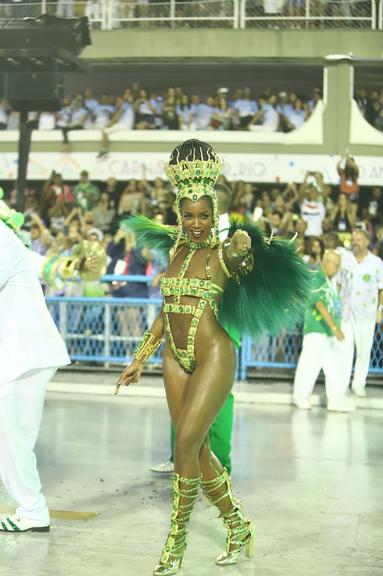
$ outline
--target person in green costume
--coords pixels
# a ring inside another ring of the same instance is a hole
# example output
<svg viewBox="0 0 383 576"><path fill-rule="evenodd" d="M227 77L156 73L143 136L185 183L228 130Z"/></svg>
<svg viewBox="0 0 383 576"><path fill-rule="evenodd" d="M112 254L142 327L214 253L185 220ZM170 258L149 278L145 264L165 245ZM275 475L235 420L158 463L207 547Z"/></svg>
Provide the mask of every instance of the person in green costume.
<svg viewBox="0 0 383 576"><path fill-rule="evenodd" d="M234 394L230 392L218 415L212 425L209 431L210 445L212 451L230 475L232 470L231 451L231 447L234 417ZM226 238L230 227L229 214L232 198L232 190L225 184L216 184L215 189L217 196L219 214L219 237L222 242ZM170 435L170 449L171 453L168 461L154 466L149 469L153 472L164 474L171 474L174 470L174 451L175 431L172 423ZM240 338L239 333L232 328L227 330L237 350L240 345Z"/></svg>

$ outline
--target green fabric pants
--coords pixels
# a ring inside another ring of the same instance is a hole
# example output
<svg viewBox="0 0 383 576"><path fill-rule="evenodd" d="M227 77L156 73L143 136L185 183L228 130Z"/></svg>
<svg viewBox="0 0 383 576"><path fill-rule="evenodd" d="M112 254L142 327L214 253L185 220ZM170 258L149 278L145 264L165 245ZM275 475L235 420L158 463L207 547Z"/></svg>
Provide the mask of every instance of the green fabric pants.
<svg viewBox="0 0 383 576"><path fill-rule="evenodd" d="M211 427L209 431L210 443L211 450L217 457L230 474L232 467L231 462L231 444L233 427L234 413L234 397L232 393L230 393ZM171 457L170 459L173 463L173 452L175 433L173 425L171 427Z"/></svg>

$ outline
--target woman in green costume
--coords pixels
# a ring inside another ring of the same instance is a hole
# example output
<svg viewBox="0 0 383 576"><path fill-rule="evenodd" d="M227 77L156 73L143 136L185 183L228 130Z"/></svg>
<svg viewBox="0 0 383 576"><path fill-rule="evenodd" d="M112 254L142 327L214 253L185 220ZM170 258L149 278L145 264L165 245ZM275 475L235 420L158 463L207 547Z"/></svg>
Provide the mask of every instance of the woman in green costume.
<svg viewBox="0 0 383 576"><path fill-rule="evenodd" d="M165 169L169 179L178 189L176 200L178 228L158 225L142 217L131 218L126 224L135 231L138 244L162 248L170 253L169 269L160 282L164 300L162 307L150 330L145 333L132 362L122 373L116 387L116 395L120 386L138 381L145 362L157 348L164 335L163 372L168 405L175 432L173 490L173 506L170 531L157 566L154 571L155 576L176 574L182 565L189 519L200 488L213 505L217 507L227 531L226 550L215 561L220 566L235 564L243 550L252 557L254 548L254 528L252 522L245 517L232 493L231 481L226 471L209 448L208 431L230 391L234 380L236 356L232 340L223 327L254 335L267 331L273 333L295 322L304 304L309 280L309 272L297 254L294 245L284 240L267 241L260 230L253 225L231 226L227 240L220 244L218 237L218 209L214 186L223 165L209 144L189 139L174 150Z"/></svg>

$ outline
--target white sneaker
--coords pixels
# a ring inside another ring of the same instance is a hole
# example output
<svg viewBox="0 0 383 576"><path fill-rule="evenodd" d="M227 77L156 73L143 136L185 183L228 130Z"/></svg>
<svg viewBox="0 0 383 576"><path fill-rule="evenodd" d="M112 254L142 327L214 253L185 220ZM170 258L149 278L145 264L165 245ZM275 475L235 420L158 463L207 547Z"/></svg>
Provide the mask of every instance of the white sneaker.
<svg viewBox="0 0 383 576"><path fill-rule="evenodd" d="M40 522L23 518L17 515L10 515L8 516L0 517L0 532L7 533L35 532L50 532L50 526Z"/></svg>
<svg viewBox="0 0 383 576"><path fill-rule="evenodd" d="M305 410L310 410L311 408L311 404L309 400L307 399L297 398L293 397L293 403L297 408Z"/></svg>
<svg viewBox="0 0 383 576"><path fill-rule="evenodd" d="M352 390L353 394L357 397L366 397L366 392L364 388L362 389L355 389L353 388Z"/></svg>
<svg viewBox="0 0 383 576"><path fill-rule="evenodd" d="M173 473L174 471L174 464L170 460L166 462L155 466L154 466L150 468L150 471L158 473L169 474Z"/></svg>
<svg viewBox="0 0 383 576"><path fill-rule="evenodd" d="M328 401L327 408L328 411L337 412L350 412L356 409L354 403L349 399L347 398L343 400L336 402L332 401Z"/></svg>

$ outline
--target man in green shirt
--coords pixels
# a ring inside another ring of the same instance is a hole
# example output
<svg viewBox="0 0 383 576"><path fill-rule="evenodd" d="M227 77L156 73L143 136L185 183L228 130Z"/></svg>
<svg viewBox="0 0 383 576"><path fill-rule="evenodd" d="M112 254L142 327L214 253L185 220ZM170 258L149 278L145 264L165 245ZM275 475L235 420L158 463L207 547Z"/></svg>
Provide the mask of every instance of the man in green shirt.
<svg viewBox="0 0 383 576"><path fill-rule="evenodd" d="M88 172L84 170L80 174L80 179L77 185L74 187L73 192L76 205L81 207L83 211L87 211L91 210L96 206L98 199L100 195L100 191L96 185L90 181Z"/></svg>
<svg viewBox="0 0 383 576"><path fill-rule="evenodd" d="M293 402L300 409L311 409L310 398L321 369L324 371L327 400L327 407L328 411L349 412L355 408L350 401L346 398L340 372L339 357L338 357L344 336L340 328L341 318L341 307L335 277L339 270L341 259L339 254L332 250L327 250L324 255L321 267L315 274L313 290L305 313L304 332L303 344L296 371L294 383Z"/></svg>

